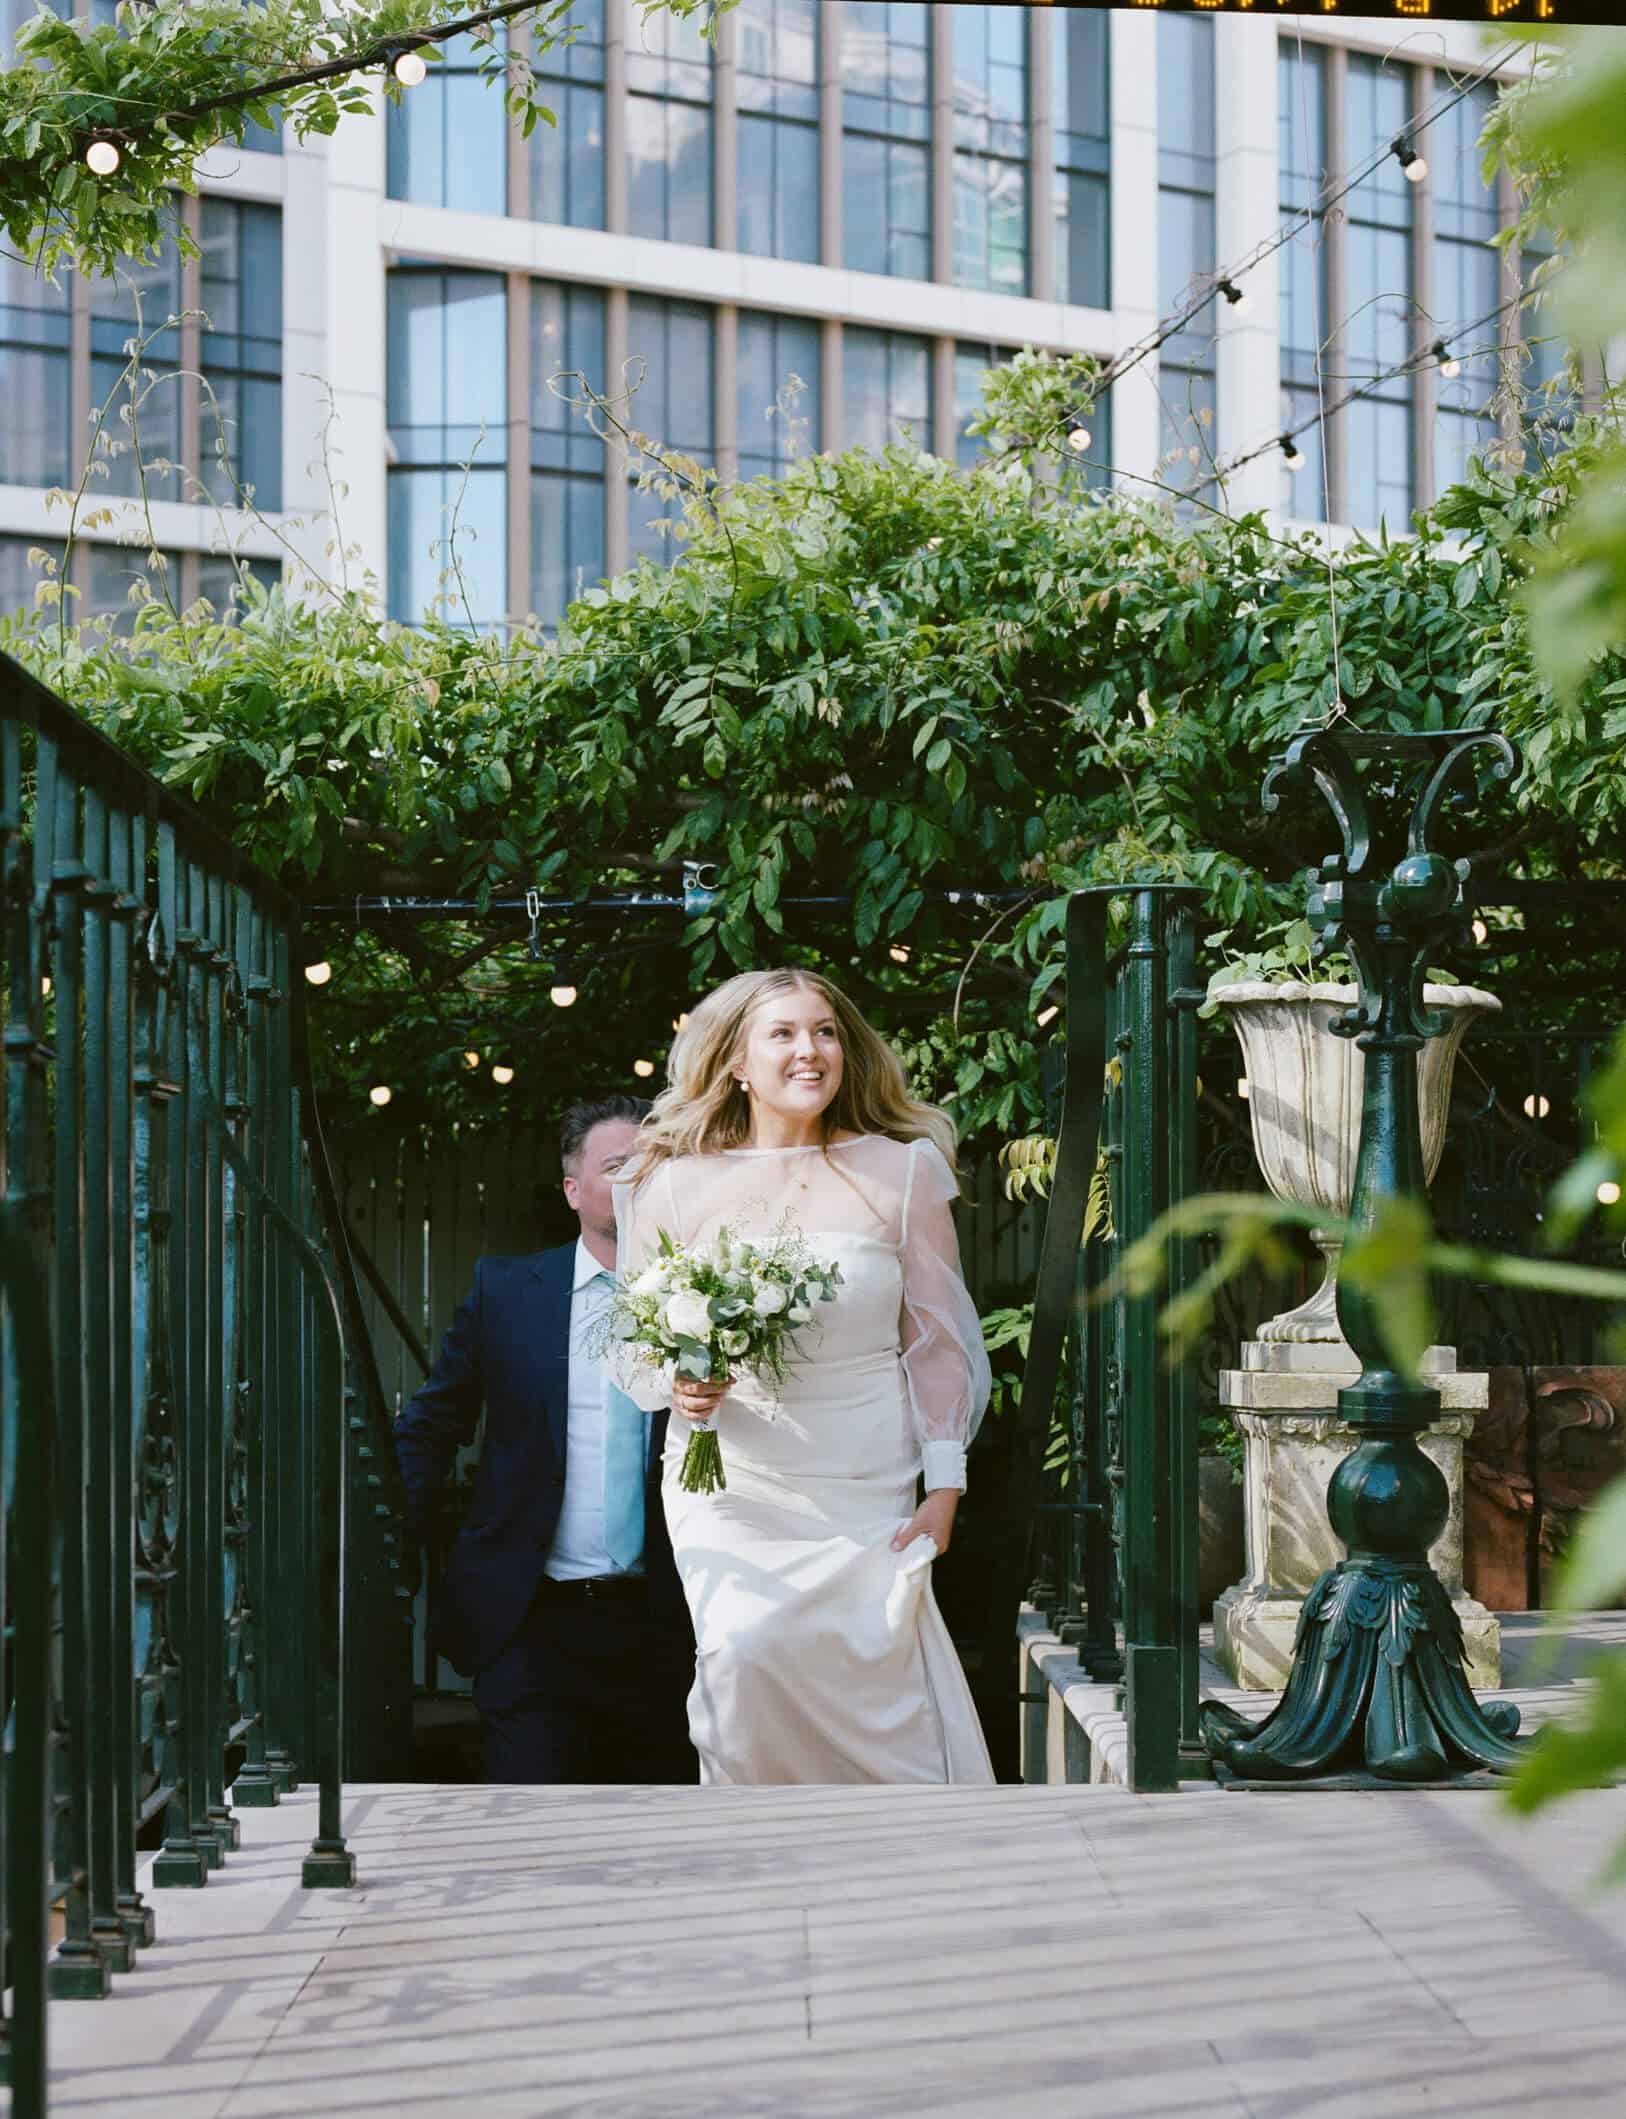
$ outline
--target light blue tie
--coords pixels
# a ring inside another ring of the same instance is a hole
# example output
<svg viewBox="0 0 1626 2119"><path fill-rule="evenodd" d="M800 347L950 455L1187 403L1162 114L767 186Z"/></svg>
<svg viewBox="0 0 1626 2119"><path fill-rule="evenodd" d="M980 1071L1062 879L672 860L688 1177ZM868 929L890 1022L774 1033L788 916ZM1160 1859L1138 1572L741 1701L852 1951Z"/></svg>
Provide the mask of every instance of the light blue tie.
<svg viewBox="0 0 1626 2119"><path fill-rule="evenodd" d="M617 1570L628 1571L641 1559L644 1540L648 1440L651 1418L606 1375L603 1506L605 1548ZM608 1283L612 1276L603 1273L598 1277Z"/></svg>

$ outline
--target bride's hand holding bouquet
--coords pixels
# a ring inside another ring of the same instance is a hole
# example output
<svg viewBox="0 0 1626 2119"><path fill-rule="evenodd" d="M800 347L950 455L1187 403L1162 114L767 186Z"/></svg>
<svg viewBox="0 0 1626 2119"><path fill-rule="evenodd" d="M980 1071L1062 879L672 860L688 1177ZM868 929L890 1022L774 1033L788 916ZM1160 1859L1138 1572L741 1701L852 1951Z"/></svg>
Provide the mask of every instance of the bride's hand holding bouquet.
<svg viewBox="0 0 1626 2119"><path fill-rule="evenodd" d="M818 1303L834 1301L842 1276L838 1265L817 1260L801 1233L785 1228L756 1243L735 1238L724 1228L708 1243L686 1247L659 1230L657 1254L630 1281L618 1283L608 1314L607 1330L622 1355L652 1371L671 1373L673 1405L694 1427L679 1476L686 1491L710 1493L727 1486L715 1424L716 1409L739 1372L749 1373L774 1393L784 1384L799 1330L811 1321Z"/></svg>

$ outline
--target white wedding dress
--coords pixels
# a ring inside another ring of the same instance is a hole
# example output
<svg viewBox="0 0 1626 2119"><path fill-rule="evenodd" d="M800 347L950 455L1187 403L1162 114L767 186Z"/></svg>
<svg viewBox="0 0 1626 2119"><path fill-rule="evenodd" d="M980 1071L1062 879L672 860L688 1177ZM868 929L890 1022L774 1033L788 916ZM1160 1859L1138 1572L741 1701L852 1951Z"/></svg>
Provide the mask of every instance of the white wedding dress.
<svg viewBox="0 0 1626 2119"><path fill-rule="evenodd" d="M936 1147L873 1135L819 1149L729 1151L668 1161L618 1201L621 1273L633 1276L656 1249L660 1229L682 1242L705 1241L718 1231L761 1236L789 1219L820 1256L840 1263L844 1284L797 1337L797 1359L778 1399L744 1378L723 1399L716 1421L727 1487L714 1495L685 1493L677 1479L691 1426L675 1412L668 1426L663 1488L673 1552L695 1625L698 1671L689 1702L690 1731L705 1783L992 1782L992 1767L965 1677L931 1590L935 1546L924 1536L899 1553L890 1541L914 1513L921 1469L929 1486L964 1486L965 1450L988 1399L989 1370L949 1211L957 1187ZM620 1379L645 1407L669 1401L661 1380L637 1371Z"/></svg>

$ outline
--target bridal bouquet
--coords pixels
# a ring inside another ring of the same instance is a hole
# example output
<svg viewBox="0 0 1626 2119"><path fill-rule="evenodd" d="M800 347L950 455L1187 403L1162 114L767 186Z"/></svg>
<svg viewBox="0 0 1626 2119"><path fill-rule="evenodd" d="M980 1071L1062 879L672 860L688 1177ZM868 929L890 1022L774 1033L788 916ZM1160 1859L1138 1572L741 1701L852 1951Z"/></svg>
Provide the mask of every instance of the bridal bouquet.
<svg viewBox="0 0 1626 2119"><path fill-rule="evenodd" d="M629 1282L618 1282L606 1317L607 1335L651 1371L671 1367L675 1373L701 1382L747 1372L775 1391L784 1385L798 1330L812 1320L817 1303L833 1301L843 1278L839 1266L816 1259L804 1236L785 1226L764 1240L735 1239L725 1228L705 1245L684 1246L659 1230L657 1255ZM693 1431L679 1476L685 1491L709 1493L726 1487L718 1438L711 1420Z"/></svg>

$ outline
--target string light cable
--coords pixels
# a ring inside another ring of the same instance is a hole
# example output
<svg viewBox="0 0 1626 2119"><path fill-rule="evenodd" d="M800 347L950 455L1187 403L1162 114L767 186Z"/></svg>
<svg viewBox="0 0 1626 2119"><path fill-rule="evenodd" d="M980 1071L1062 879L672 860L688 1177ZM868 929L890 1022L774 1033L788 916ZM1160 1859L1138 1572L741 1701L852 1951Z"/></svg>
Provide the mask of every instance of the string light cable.
<svg viewBox="0 0 1626 2119"><path fill-rule="evenodd" d="M1524 301L1523 292L1510 297L1457 333L1455 350L1436 337L1388 368L1373 375L1296 426L1277 433L1221 465L1219 475L1226 477L1273 450L1281 450L1291 468L1299 468L1303 461L1301 451L1296 465L1292 445L1305 433L1350 404L1365 399L1388 382L1435 364L1445 373L1448 368L1499 349L1499 340L1477 347L1461 344L1468 336L1497 321Z"/></svg>
<svg viewBox="0 0 1626 2119"><path fill-rule="evenodd" d="M1428 165L1415 152L1415 139L1503 69L1518 46L1508 42L1428 110L1413 118L1405 131L1376 151L1362 167L1335 187L1325 189L1260 242L1239 262L1208 277L1200 293L1113 359L1100 371L1090 400L1072 407L1038 435L1041 443L1058 433L1066 433L1086 422L1090 409L1115 382L1157 351L1221 295L1236 309L1242 278L1294 239L1306 224L1324 216L1374 175L1388 160L1399 159L1410 180L1413 167L1424 174Z"/></svg>

